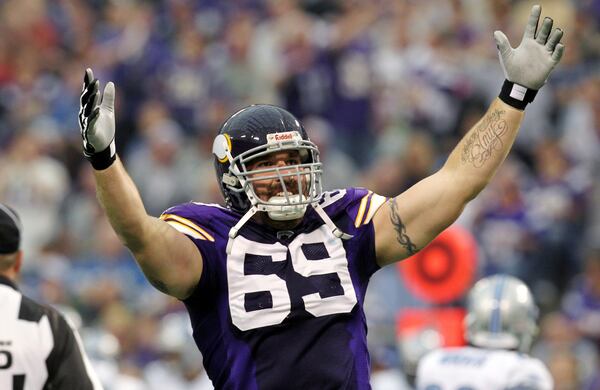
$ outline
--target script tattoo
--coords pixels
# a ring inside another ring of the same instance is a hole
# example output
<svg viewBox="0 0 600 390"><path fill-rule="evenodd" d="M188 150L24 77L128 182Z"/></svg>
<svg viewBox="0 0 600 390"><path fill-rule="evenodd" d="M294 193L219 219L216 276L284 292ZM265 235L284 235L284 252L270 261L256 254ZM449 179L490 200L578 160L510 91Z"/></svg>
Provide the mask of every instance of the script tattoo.
<svg viewBox="0 0 600 390"><path fill-rule="evenodd" d="M484 118L482 122L475 128L465 141L461 157L462 163L470 163L476 168L482 167L486 161L490 158L495 150L501 150L503 146L502 136L507 132L507 125L506 121L503 117L505 111L501 110L496 110Z"/></svg>
<svg viewBox="0 0 600 390"><path fill-rule="evenodd" d="M397 241L405 248L407 252L411 255L415 254L418 250L417 246L413 244L409 236L407 235L405 226L402 222L397 210L397 206L394 199L390 199L388 202L391 210L390 217L392 223L397 234Z"/></svg>

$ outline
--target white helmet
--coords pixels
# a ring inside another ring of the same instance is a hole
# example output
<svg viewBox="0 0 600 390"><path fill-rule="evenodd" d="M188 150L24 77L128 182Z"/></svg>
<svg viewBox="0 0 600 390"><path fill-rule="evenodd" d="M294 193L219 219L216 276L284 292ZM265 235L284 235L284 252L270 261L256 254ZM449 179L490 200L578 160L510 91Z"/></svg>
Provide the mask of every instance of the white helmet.
<svg viewBox="0 0 600 390"><path fill-rule="evenodd" d="M466 337L469 343L477 347L507 349L511 349L526 352L530 349L532 342L537 333L537 326L538 308L528 287L520 280L514 277L506 275L496 275L479 280L469 293L467 307L468 313L465 319Z"/></svg>

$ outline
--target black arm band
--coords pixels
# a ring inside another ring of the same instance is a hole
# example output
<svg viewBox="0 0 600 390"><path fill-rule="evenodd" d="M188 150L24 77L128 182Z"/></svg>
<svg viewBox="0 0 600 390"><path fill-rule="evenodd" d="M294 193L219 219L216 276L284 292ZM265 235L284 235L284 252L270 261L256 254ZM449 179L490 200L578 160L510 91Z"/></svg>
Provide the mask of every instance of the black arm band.
<svg viewBox="0 0 600 390"><path fill-rule="evenodd" d="M505 80L500 93L499 98L505 103L511 106L520 110L524 110L527 104L531 103L534 99L537 93L537 90L534 90L509 81L510 80Z"/></svg>
<svg viewBox="0 0 600 390"><path fill-rule="evenodd" d="M109 146L102 151L97 153L90 153L84 150L84 155L87 160L91 163L92 167L96 170L103 170L111 166L116 159L116 152L115 141L113 140L109 145Z"/></svg>

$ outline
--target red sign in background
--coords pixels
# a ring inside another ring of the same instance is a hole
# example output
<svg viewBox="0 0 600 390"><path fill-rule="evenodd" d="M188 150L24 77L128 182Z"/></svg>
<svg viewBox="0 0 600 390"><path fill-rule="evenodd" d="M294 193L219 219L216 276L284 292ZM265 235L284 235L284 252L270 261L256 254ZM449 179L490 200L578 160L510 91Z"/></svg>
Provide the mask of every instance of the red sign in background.
<svg viewBox="0 0 600 390"><path fill-rule="evenodd" d="M421 251L407 259L397 264L398 269L409 290L416 296L426 302L437 304L449 303L461 298L469 289L473 281L477 268L477 244L469 231L457 226L451 226L443 232Z"/></svg>
<svg viewBox="0 0 600 390"><path fill-rule="evenodd" d="M397 264L398 271L409 291L416 297L433 306L426 308L407 308L400 310L397 316L397 335L400 342L414 337L420 333L429 330L435 330L439 335L440 343L439 347L464 345L464 328L463 321L465 314L464 308L450 305L463 298L473 283L477 270L477 244L470 232L458 226L451 226L443 232L425 248L411 257Z"/></svg>

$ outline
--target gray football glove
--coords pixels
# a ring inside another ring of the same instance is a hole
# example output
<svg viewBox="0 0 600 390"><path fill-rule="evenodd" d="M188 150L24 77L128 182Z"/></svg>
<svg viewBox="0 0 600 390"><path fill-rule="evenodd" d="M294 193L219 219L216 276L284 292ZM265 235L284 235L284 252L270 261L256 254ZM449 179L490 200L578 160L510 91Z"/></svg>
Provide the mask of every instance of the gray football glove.
<svg viewBox="0 0 600 390"><path fill-rule="evenodd" d="M85 72L83 87L80 99L80 107L78 116L80 129L83 142L83 151L84 155L91 163L94 169L99 170L108 168L116 159L115 136L115 123L114 106L115 88L112 82L107 83L104 89L104 93L100 96L99 89L99 81L94 79L92 70L88 68Z"/></svg>
<svg viewBox="0 0 600 390"><path fill-rule="evenodd" d="M497 46L500 60L506 79L517 86L506 86L502 88L508 90L504 97L508 99L513 98L518 102L506 101L503 97L503 93L499 96L507 103L522 109L528 103L532 101L535 94L545 83L550 73L560 60L564 51L564 46L560 41L564 32L558 28L552 29L553 21L549 16L543 19L540 29L536 32L541 12L541 5L533 5L528 22L521 42L518 47L513 49L504 33L495 30L494 36Z"/></svg>

